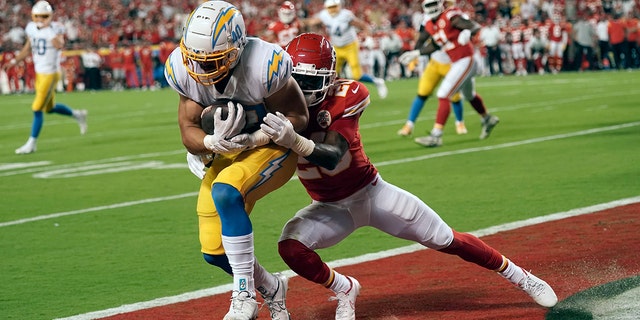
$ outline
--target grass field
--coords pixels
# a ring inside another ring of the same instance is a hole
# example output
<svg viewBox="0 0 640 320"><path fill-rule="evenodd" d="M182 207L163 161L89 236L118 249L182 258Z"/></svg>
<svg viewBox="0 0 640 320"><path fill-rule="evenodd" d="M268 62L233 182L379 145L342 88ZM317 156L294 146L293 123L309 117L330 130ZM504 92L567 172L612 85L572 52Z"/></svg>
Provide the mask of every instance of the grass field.
<svg viewBox="0 0 640 320"><path fill-rule="evenodd" d="M198 180L188 172L176 122L177 95L169 89L153 92L90 92L58 94L57 101L89 110L89 133L80 137L76 123L69 118L47 114L36 154L18 156L12 151L24 143L30 131L32 95L0 96L0 208L0 313L3 319L52 319L192 291L230 282L228 275L204 263L199 252L195 203ZM640 195L640 72L603 72L521 77L477 78L477 87L487 106L502 121L488 140L478 141L480 125L478 115L465 103L465 118L470 134L457 136L451 122L445 130L444 146L429 150L395 134L406 117L418 80L388 82L390 93L386 100L378 100L372 88L372 102L360 123L365 148L385 179L416 194L433 207L453 227L464 232L498 224ZM287 269L277 254L276 242L282 225L310 199L296 180L259 202L253 214L258 259L272 272ZM336 247L319 252L328 261L397 247L409 244L365 227ZM431 128L436 104L434 98L427 103L415 130L422 135Z"/></svg>

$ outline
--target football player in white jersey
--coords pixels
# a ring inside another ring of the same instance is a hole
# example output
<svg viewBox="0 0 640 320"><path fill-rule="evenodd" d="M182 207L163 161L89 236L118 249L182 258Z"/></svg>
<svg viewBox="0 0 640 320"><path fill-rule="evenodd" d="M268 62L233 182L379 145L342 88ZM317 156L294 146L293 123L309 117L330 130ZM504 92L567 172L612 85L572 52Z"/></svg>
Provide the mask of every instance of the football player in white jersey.
<svg viewBox="0 0 640 320"><path fill-rule="evenodd" d="M343 8L341 0L324 0L324 9L314 16L303 21L305 26L315 26L323 24L336 52L337 62L336 70L339 75L346 62L349 66L352 78L362 82L373 83L376 87L380 98L387 98L388 90L384 79L375 77L372 75L362 73L359 57L359 45L357 28L367 35L371 34L370 26L363 20L355 16L353 12L347 9Z"/></svg>
<svg viewBox="0 0 640 320"><path fill-rule="evenodd" d="M25 29L27 39L21 51L5 66L8 68L27 58L31 53L36 73L35 88L35 97L31 107L34 114L30 138L24 145L15 150L15 154L27 154L35 152L37 148L36 142L44 122L43 112L50 113L55 113L75 118L79 125L81 134L85 134L87 127L87 110L74 110L63 104L55 103L55 89L60 77L60 66L61 54L64 43L64 28L62 24L53 21L53 7L46 1L37 1L32 8L32 21L28 23Z"/></svg>
<svg viewBox="0 0 640 320"><path fill-rule="evenodd" d="M411 240L438 251L458 256L467 261L496 272L524 291L537 303L548 308L557 304L557 296L547 283L520 267L472 234L455 231L432 209L415 195L384 181L364 151L359 132L359 119L369 104L369 92L365 86L356 81L336 78L335 67L335 55L329 42L320 35L307 33L297 37L288 45L287 50L294 62L293 77L298 81L309 103L310 120L307 128L300 134L296 133L286 116L276 113L267 115L261 128L276 143L288 147L309 138L313 145L312 151L300 155L297 166L299 179L313 200L311 204L300 210L284 226L278 246L279 254L291 269L306 279L324 286L334 292L338 301L335 320L355 320L355 302L360 290L360 283L353 277L344 275L330 268L314 250L336 245L360 227L370 226L396 237Z"/></svg>
<svg viewBox="0 0 640 320"><path fill-rule="evenodd" d="M290 56L278 45L247 36L242 14L236 7L226 1L207 1L198 6L189 16L185 24L180 46L171 53L165 64L165 77L171 87L179 94L178 119L183 144L190 154L210 156L212 161L201 183L197 206L201 248L205 261L221 268L233 276L233 288L230 308L224 319L229 320L255 319L258 314L256 288L269 306L272 319L290 319L285 304L287 277L269 274L255 259L252 223L249 216L257 200L286 183L293 176L298 153L313 147L306 144L292 146L293 150L276 145L258 128L266 112L280 112L290 120L296 130L304 130L308 121L308 112L304 96L295 80L291 77L292 63ZM226 120L222 120L220 111L215 111L214 134L205 134L200 125L203 108L227 102L229 111Z"/></svg>

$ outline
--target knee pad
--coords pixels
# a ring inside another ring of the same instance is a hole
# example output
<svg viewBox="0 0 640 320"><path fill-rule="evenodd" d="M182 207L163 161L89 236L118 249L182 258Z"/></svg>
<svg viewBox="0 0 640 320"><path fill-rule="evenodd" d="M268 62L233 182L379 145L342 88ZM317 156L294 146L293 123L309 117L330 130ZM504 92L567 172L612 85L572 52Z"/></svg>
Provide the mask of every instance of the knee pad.
<svg viewBox="0 0 640 320"><path fill-rule="evenodd" d="M226 236L238 236L248 234L252 232L252 225L244 206L245 205L243 196L236 188L228 184L222 183L215 183L212 188L211 194L217 211L218 211L222 225L222 234Z"/></svg>
<svg viewBox="0 0 640 320"><path fill-rule="evenodd" d="M212 255L204 253L203 252L203 257L206 262L212 265L216 266L220 268L227 273L231 275L232 275L232 269L229 263L228 259L226 255Z"/></svg>

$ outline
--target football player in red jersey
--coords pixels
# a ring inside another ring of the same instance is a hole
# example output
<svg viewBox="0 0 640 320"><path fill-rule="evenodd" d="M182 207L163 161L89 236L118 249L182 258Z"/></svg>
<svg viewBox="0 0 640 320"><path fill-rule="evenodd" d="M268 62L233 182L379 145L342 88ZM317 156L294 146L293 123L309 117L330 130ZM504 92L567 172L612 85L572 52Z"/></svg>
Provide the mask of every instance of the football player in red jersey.
<svg viewBox="0 0 640 320"><path fill-rule="evenodd" d="M565 23L561 22L561 15L554 15L548 28L549 50L549 55L548 62L549 68L553 74L557 74L563 68L563 56L569 39L569 33L566 28Z"/></svg>
<svg viewBox="0 0 640 320"><path fill-rule="evenodd" d="M422 0L423 11L427 18L424 27L425 31L421 32L416 44L416 49L405 53L401 56L401 60L411 60L407 57L416 57L420 55L429 55L438 49L444 50L450 58L452 63L449 71L443 79L437 92L439 103L436 119L436 124L444 126L449 115L450 111L449 99L459 90L482 118L482 128L480 139L486 139L499 121L498 117L489 114L481 97L476 93L474 77L479 71L480 62L474 58L474 48L470 40L480 29L480 25L471 19L456 6L450 6L445 9L444 0ZM415 138L415 142L428 147L436 147L442 144L442 130L435 126L428 136Z"/></svg>
<svg viewBox="0 0 640 320"><path fill-rule="evenodd" d="M265 37L267 41L278 44L284 47L296 36L300 33L301 25L297 17L295 5L290 1L285 1L278 10L278 21L275 21L269 24Z"/></svg>
<svg viewBox="0 0 640 320"><path fill-rule="evenodd" d="M360 227L371 226L396 237L417 242L427 247L460 257L487 269L495 271L525 291L540 305L550 307L556 304L557 298L553 290L547 283L521 268L473 235L454 231L438 214L416 196L383 180L365 153L358 129L360 117L370 102L369 92L362 83L352 80L336 78L335 65L335 52L328 40L317 34L305 33L295 38L286 48L293 61L293 76L300 86L308 102L310 119L307 128L297 135L288 119L280 113L268 113L261 128L275 143L288 148L301 144L313 146L299 154L297 169L299 179L313 200L311 204L301 209L284 227L278 244L281 257L293 271L308 280L322 285L334 292L338 301L335 319L355 319L355 302L360 290L360 283L353 277L344 275L330 268L314 250L334 246Z"/></svg>

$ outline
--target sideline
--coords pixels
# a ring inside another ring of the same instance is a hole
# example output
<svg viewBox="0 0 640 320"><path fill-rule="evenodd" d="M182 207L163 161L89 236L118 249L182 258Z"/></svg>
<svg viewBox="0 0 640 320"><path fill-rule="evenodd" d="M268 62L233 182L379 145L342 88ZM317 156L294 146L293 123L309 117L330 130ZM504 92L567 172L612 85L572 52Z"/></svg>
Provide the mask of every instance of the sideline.
<svg viewBox="0 0 640 320"><path fill-rule="evenodd" d="M232 289L232 284L219 286L186 293L174 296L160 298L148 301L130 304L104 310L87 313L64 318L58 318L53 320L91 320L157 307L184 302L223 293L228 292ZM538 224L596 212L617 207L640 202L640 196L617 200L606 203L575 209L564 212L555 213L539 217L518 221L470 232L472 234L479 237L495 234L500 232L507 231ZM405 247L368 254L353 258L337 260L328 263L329 266L334 267L346 266L412 252L428 249L418 244L414 244ZM287 270L282 273L289 277L296 276L291 270Z"/></svg>
<svg viewBox="0 0 640 320"><path fill-rule="evenodd" d="M420 156L374 163L376 167L419 161L428 159L454 155L486 151L519 146L529 144L586 135L632 127L640 125L640 121L616 125L603 127L543 137L499 144L491 146L477 147L451 151L428 154ZM0 222L0 228L15 225L31 222L91 212L132 206L149 203L172 200L189 197L198 195L196 191L172 196L152 198L109 205L63 212L48 214L22 219L4 222ZM146 154L129 157L120 157L100 160L99 162L107 162L124 159L128 160L134 158L145 158L170 154L173 154L179 151ZM37 169L30 168L22 171L21 173L32 172ZM66 164L62 167L69 167L72 165ZM290 180L297 180L296 175ZM83 162L82 166L90 162Z"/></svg>

